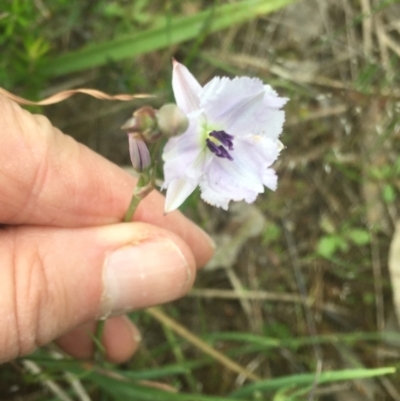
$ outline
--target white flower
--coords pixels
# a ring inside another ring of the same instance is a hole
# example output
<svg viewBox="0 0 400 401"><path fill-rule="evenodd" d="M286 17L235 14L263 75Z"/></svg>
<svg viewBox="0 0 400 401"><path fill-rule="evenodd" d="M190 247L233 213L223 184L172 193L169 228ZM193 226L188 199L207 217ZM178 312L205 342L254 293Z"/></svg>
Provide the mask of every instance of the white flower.
<svg viewBox="0 0 400 401"><path fill-rule="evenodd" d="M178 208L199 184L202 199L212 205L227 209L230 201L244 200L249 203L254 202L258 194L264 191L265 186L275 191L277 184L276 172L270 167L279 155L281 144L278 138L282 130L284 119L284 113L281 109L288 99L279 97L269 85L265 85L258 78L240 77L232 79L225 77L215 77L203 88L185 66L174 60L172 84L177 105L188 117L189 127L181 136L170 138L164 149L163 158L164 162L164 180L163 188L167 188L165 211L167 213Z"/></svg>

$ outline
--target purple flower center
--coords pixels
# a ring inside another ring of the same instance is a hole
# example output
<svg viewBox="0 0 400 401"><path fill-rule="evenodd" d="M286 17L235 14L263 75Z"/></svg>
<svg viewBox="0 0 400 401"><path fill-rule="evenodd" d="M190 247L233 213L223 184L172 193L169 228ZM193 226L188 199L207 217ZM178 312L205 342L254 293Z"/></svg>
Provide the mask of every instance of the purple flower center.
<svg viewBox="0 0 400 401"><path fill-rule="evenodd" d="M233 159L228 150L233 151L233 141L234 137L228 134L224 131L213 131L209 133L209 136L216 139L217 141L213 139L207 138L206 141L207 146L211 152L215 154L217 157L226 158L232 161ZM216 142L220 142L219 146Z"/></svg>

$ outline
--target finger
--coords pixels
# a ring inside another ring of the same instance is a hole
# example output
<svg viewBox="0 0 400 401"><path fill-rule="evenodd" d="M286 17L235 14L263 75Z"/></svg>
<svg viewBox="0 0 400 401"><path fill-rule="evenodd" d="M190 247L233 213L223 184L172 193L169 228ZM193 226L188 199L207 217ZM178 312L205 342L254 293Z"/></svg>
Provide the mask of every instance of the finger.
<svg viewBox="0 0 400 401"><path fill-rule="evenodd" d="M77 229L62 229L26 227L10 228L0 231L0 350L4 350L0 362L31 352L35 347L49 342L83 324L96 319L170 301L182 296L191 288L195 275L195 263L192 253L184 241L169 231L143 223L127 223L102 227Z"/></svg>
<svg viewBox="0 0 400 401"><path fill-rule="evenodd" d="M113 363L121 363L131 358L136 351L141 340L140 332L127 316L110 317L105 323L104 329L102 337L102 341L105 351L106 359ZM96 328L97 322L90 322L78 327L57 340L58 346L73 357L80 359L92 359L94 355L94 345L93 338Z"/></svg>
<svg viewBox="0 0 400 401"><path fill-rule="evenodd" d="M115 223L121 221L129 204L136 180L120 168L51 126L50 122L43 116L34 116L0 94L0 120L2 124L0 131L0 139L2 144L0 148L0 189L0 223L9 224L26 224L77 227ZM205 233L178 212L174 212L166 216L163 215L164 198L155 191L141 203L135 215L135 220L149 223L171 230L183 238L191 248L199 265L206 263L212 254L212 241Z"/></svg>

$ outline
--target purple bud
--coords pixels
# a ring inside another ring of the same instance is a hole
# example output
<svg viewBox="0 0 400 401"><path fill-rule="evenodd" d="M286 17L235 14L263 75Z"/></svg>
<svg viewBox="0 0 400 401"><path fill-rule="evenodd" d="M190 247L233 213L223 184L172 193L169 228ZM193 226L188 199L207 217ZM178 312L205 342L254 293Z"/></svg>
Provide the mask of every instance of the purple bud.
<svg viewBox="0 0 400 401"><path fill-rule="evenodd" d="M151 163L151 159L149 151L145 143L138 134L134 133L128 133L130 158L133 166L136 172L141 172L145 170L149 167Z"/></svg>

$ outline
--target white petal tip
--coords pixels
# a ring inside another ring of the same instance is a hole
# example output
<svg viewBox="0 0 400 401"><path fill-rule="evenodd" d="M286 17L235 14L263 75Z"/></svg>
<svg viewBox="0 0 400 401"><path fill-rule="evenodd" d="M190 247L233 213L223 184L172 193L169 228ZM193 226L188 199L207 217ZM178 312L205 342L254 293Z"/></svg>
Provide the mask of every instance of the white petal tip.
<svg viewBox="0 0 400 401"><path fill-rule="evenodd" d="M283 150L284 149L286 149L286 146L279 140L277 140L276 145L277 143L278 150L279 152Z"/></svg>
<svg viewBox="0 0 400 401"><path fill-rule="evenodd" d="M187 198L194 190L198 184L195 182L191 182L185 179L177 179L172 179L168 185L166 197L164 210L164 214L167 214L179 208L182 204Z"/></svg>

